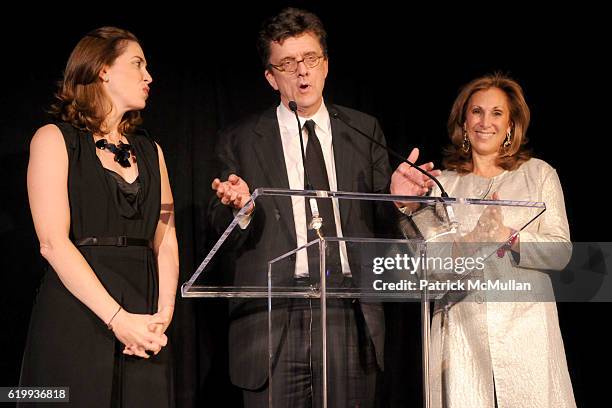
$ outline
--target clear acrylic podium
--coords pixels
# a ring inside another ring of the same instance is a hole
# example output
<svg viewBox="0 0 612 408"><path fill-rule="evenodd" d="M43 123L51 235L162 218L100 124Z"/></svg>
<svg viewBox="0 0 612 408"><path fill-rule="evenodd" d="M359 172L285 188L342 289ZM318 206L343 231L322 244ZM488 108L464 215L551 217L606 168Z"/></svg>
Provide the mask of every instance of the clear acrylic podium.
<svg viewBox="0 0 612 408"><path fill-rule="evenodd" d="M280 361L294 359L292 353L306 350L308 366L314 380L310 385L312 398L317 400L313 406L340 407L347 392L344 381L347 370L343 349L347 344L361 346L357 326L365 327L374 345L384 337L382 302L413 301L421 303L421 317L424 407L430 406L430 301L444 302L445 307L482 296L482 289L472 288L470 283L508 280L499 264L512 261L502 250L510 239L545 211L545 203L512 201L400 196L375 194L259 188L251 196L256 208L250 217L245 218L246 206L236 214L189 280L182 285L182 296L188 298L230 298L230 332L235 327L243 346L238 356L229 356L245 363L245 370L249 369L251 360L267 361L267 380L270 406L285 406L275 398L293 377L292 373L275 373ZM310 199L331 199L339 210L342 225L337 236L325 236L326 219L316 239L297 245L293 211L303 211ZM241 266L238 272L234 261L242 251L266 251L272 255L260 265ZM306 337L297 339L288 335L287 326L297 323L290 316L298 316L307 321ZM414 203L417 208L410 217L396 210L393 201ZM315 266L315 274L296 277L296 264ZM277 233L265 235L260 231L263 220L279 229ZM236 236L247 233L252 241L242 242ZM500 295L498 302L508 293L486 292L489 297ZM278 248L290 249L278 254L269 248ZM363 316L363 322L353 321L355 315ZM331 251L340 251L340 256L330 256ZM266 355L251 355L254 349ZM239 280L238 273L248 278Z"/></svg>

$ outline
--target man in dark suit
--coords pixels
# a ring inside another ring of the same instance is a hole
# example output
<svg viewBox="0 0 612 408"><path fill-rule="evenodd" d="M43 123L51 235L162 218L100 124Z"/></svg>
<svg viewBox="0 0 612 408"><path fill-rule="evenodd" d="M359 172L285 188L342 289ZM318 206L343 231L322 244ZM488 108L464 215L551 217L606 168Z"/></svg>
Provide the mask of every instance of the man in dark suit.
<svg viewBox="0 0 612 408"><path fill-rule="evenodd" d="M418 195L432 183L416 172L400 165L392 177L387 152L352 129L357 128L384 145L385 139L377 120L369 115L347 108L325 103L322 94L328 68L326 33L318 17L306 11L289 8L264 23L260 32L258 46L268 82L280 94L280 104L225 131L221 136L217 154L223 166L220 177L212 182L217 195L211 206L210 216L213 227L220 234L249 199L252 187L305 189L304 167L314 189L376 193L389 193L390 181L397 194ZM272 380L274 406L287 407L317 406L321 398L319 334L316 323L321 316L317 305L305 298L274 302L272 349L274 356L271 380L269 376L266 301L237 301L232 303L230 331L230 375L233 383L243 390L245 407L268 407L268 386ZM384 318L381 304L340 299L328 301L328 403L332 407L374 406L377 373L383 369ZM267 262L312 240L306 225L310 215L303 199L281 197L257 201L232 237L233 252L230 263L236 286L267 286ZM364 237L380 235L378 229L392 225L398 211L391 205L385 206L366 201L340 200L338 204L329 200L319 206L326 214L324 227L329 235ZM274 271L274 285L293 286L316 284L316 273L305 251L292 259L285 266ZM342 245L329 248L336 260L336 269L329 279L340 285L352 285L360 276L359 255ZM300 122L304 127L305 163L301 155L298 125L290 106L290 101L295 101ZM414 150L409 158L416 160L419 152ZM433 165L429 163L421 167L431 171Z"/></svg>

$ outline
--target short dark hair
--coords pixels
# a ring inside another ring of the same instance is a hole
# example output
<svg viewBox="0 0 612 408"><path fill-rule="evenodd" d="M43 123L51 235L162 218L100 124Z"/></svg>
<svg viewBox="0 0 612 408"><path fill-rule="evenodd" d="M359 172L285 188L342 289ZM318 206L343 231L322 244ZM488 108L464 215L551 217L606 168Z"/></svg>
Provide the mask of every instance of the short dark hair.
<svg viewBox="0 0 612 408"><path fill-rule="evenodd" d="M269 67L270 47L272 42L277 42L281 43L288 38L298 36L308 32L316 35L323 51L323 55L327 58L327 45L326 40L327 34L320 19L314 14L305 10L294 8L285 8L278 14L267 19L262 25L260 29L257 41L257 47L262 63L265 68Z"/></svg>
<svg viewBox="0 0 612 408"><path fill-rule="evenodd" d="M462 173L468 173L473 171L472 154L471 149L467 152L463 151L462 147L467 108L470 99L476 92L496 88L504 92L508 100L512 133L512 141L510 146L504 150L500 147L500 153L495 164L506 170L514 170L531 157L531 153L526 147L527 139L526 135L530 120L530 110L526 102L522 88L515 80L500 72L496 72L475 79L463 87L454 102L447 124L451 144L445 149L443 163L444 168Z"/></svg>
<svg viewBox="0 0 612 408"><path fill-rule="evenodd" d="M71 53L66 66L63 79L58 83L58 89L56 93L56 102L51 106L50 113L55 119L67 122L77 128L95 133L102 132L101 126L111 108L110 101L103 88L99 74L105 65L111 66L115 61L126 49L129 42L139 43L138 39L129 31L114 27L101 27L90 32L81 39ZM128 133L134 129L141 121L139 111L130 111L125 114L119 126L119 132Z"/></svg>

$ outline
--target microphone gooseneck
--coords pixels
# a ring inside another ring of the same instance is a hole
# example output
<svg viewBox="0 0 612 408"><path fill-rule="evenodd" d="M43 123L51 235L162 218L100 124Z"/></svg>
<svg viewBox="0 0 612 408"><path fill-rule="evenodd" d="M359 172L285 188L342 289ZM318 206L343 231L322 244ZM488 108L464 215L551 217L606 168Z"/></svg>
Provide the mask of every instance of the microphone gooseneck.
<svg viewBox="0 0 612 408"><path fill-rule="evenodd" d="M288 105L291 111L294 112L298 125L301 152L302 156L304 173L305 179L305 190L312 190L314 189L310 181L307 170L306 165L305 152L302 133L302 128L297 111L297 103L294 101L290 101ZM317 231L318 234L321 235L319 231L323 223L323 221L319 213L317 202L313 197L307 200L310 207L312 218L311 222L309 223L309 227Z"/></svg>
<svg viewBox="0 0 612 408"><path fill-rule="evenodd" d="M448 195L437 178L427 171L422 169L415 164L409 161L401 155L376 140L351 124L347 121L342 118L337 112L331 110L330 115L333 119L337 119L341 121L346 125L360 134L365 137L372 142L383 148L394 157L408 164L435 182L440 189L442 198L448 198Z"/></svg>

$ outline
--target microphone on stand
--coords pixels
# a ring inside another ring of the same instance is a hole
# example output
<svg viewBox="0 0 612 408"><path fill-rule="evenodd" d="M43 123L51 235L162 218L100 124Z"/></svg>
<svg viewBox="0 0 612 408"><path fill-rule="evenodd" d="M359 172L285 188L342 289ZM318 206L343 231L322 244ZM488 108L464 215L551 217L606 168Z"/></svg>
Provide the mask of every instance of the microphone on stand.
<svg viewBox="0 0 612 408"><path fill-rule="evenodd" d="M442 198L450 198L438 179L429 172L420 168L416 164L409 161L401 155L375 139L350 123L342 117L343 116L333 109L329 111L331 117L340 121L350 128L369 140L373 143L381 147L394 157L409 165L435 182L440 189ZM451 227L457 224L456 223L453 209L450 205L446 204L444 206L448 222Z"/></svg>
<svg viewBox="0 0 612 408"><path fill-rule="evenodd" d="M303 162L303 166L305 178L305 190L313 190L313 187L310 181L306 167L305 152L303 140L302 129L301 123L297 111L298 107L296 101L289 101L288 105L290 110L294 113L298 124L298 127L300 142L301 153ZM308 200L311 211L312 216L312 220L309 224L311 228L317 231L318 233L323 223L323 221L319 213L317 204L316 199L310 198Z"/></svg>
<svg viewBox="0 0 612 408"><path fill-rule="evenodd" d="M393 156L398 159L408 164L435 182L439 188L441 192L441 196L444 198L448 198L448 195L437 178L427 171L422 169L415 164L409 161L401 155L376 140L364 132L354 126L344 119L338 112L334 111L330 111L330 116L341 121L346 125L360 134L372 142L376 144L384 149Z"/></svg>

